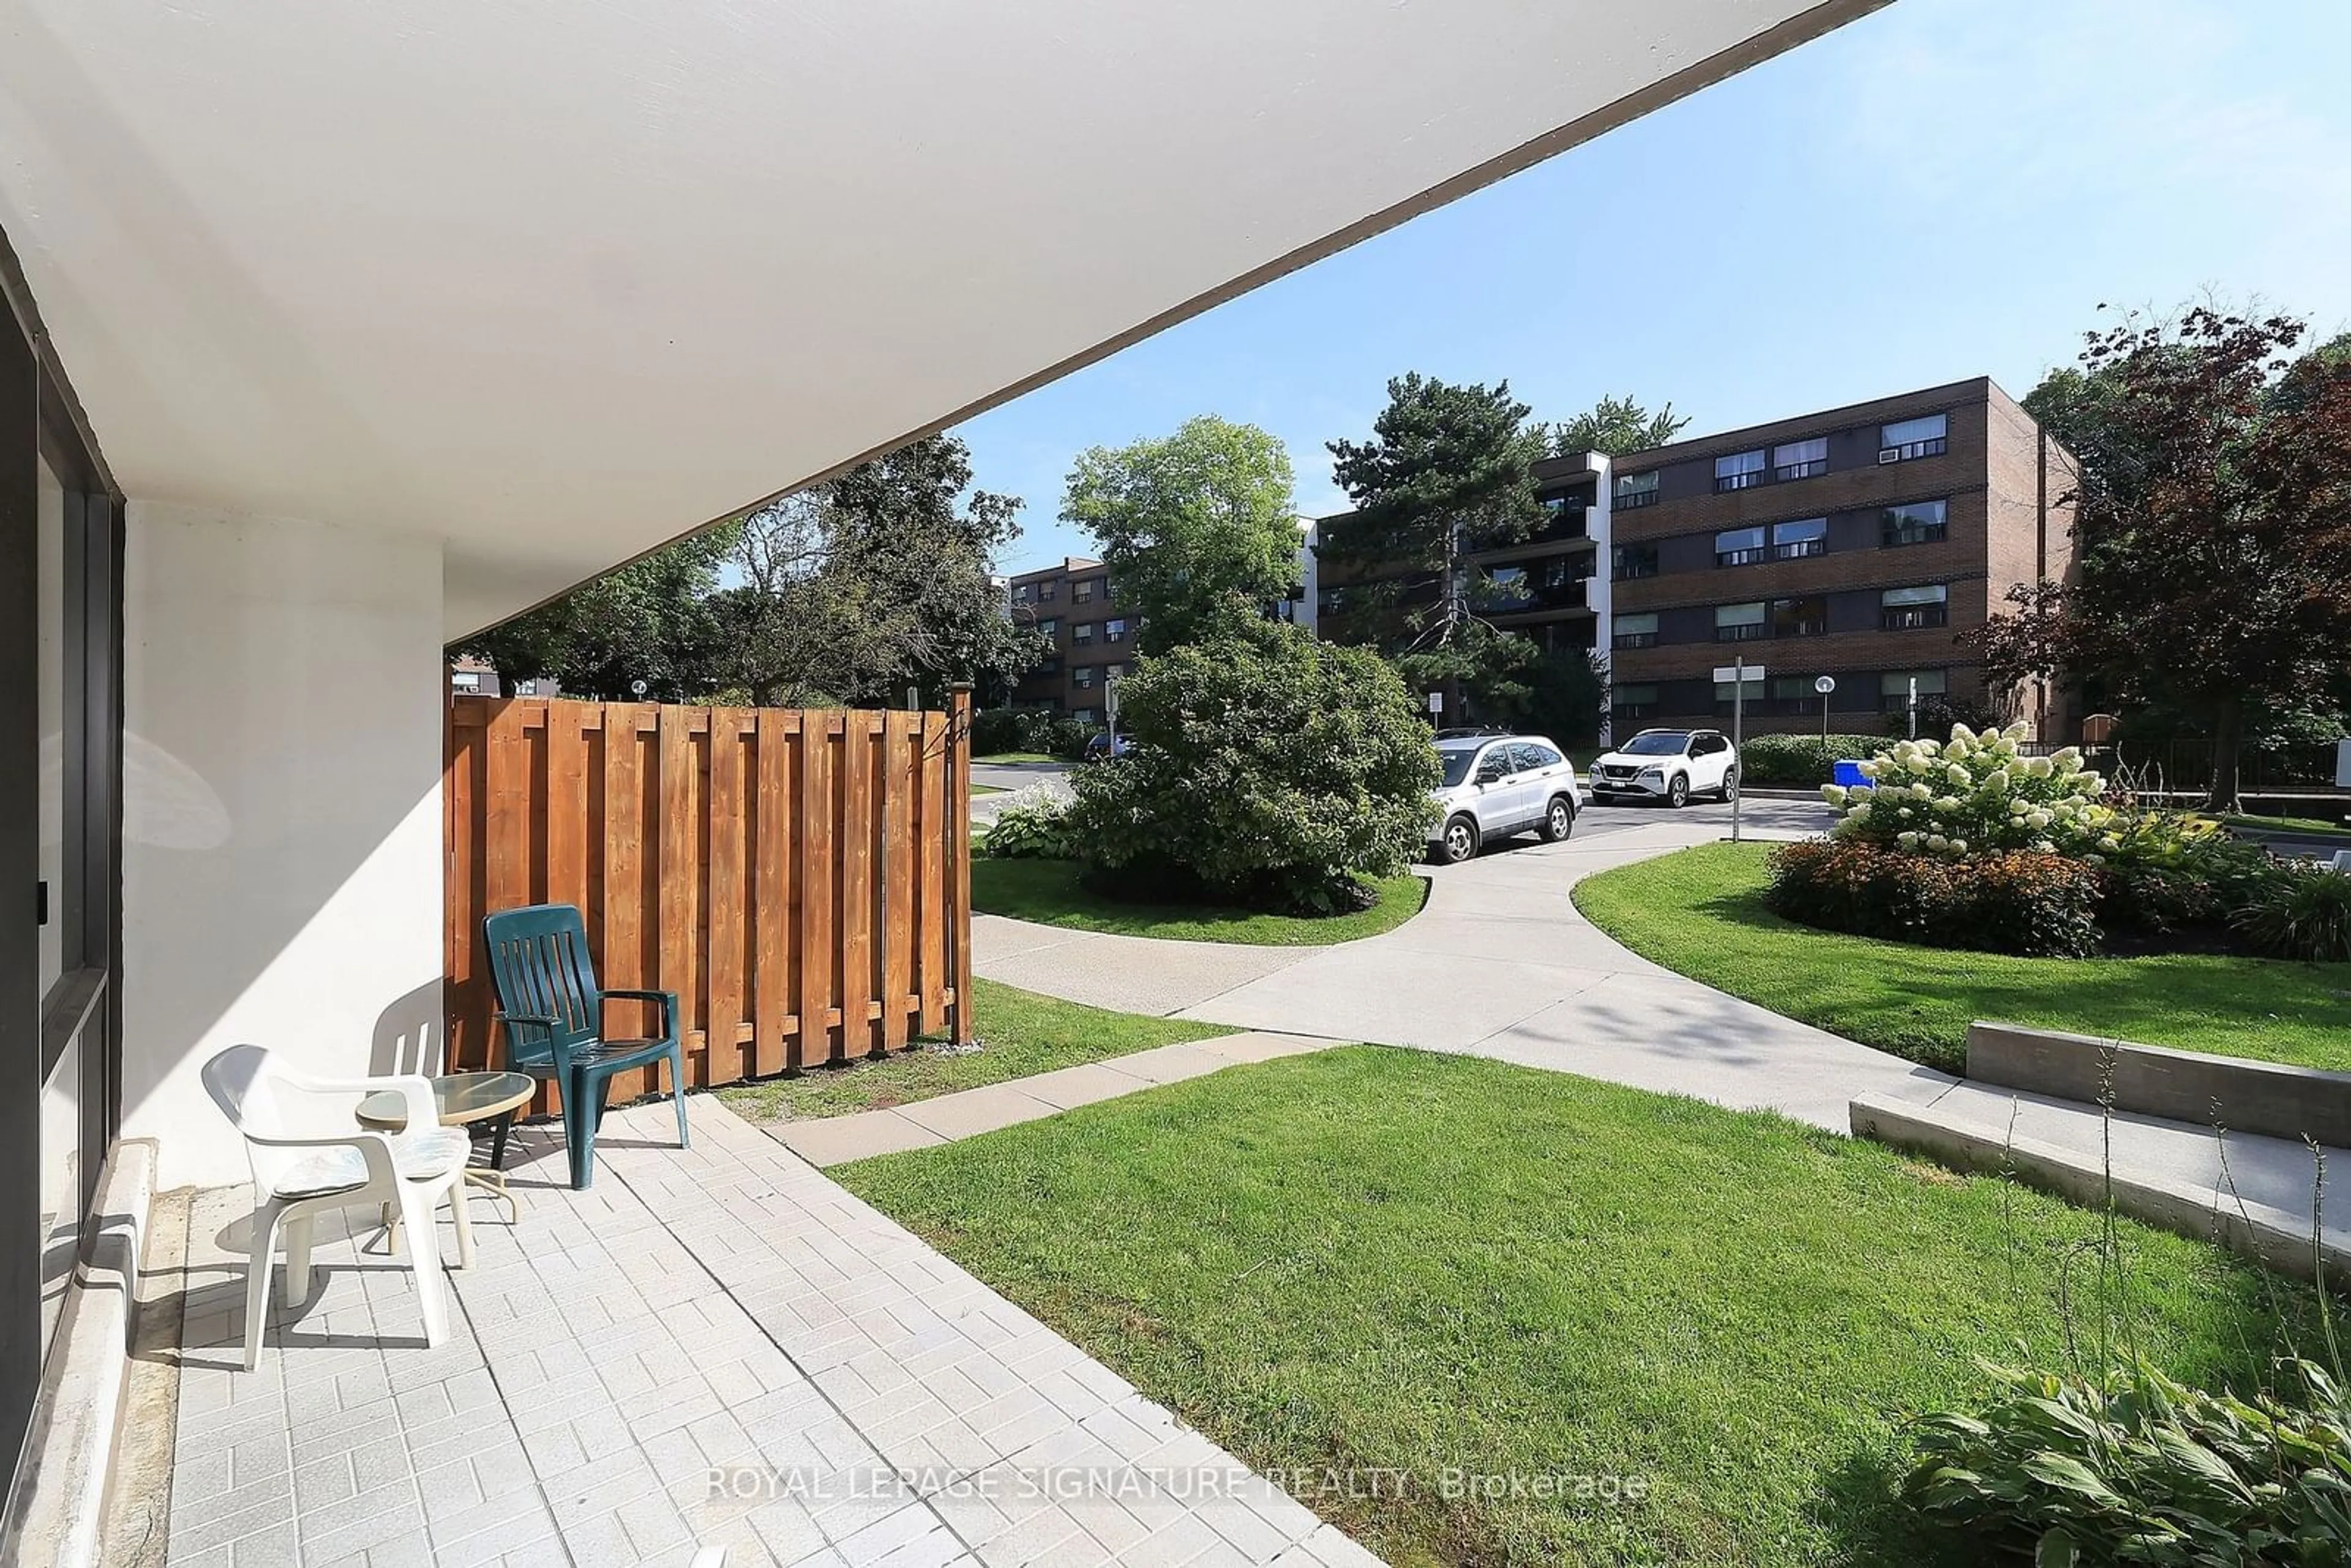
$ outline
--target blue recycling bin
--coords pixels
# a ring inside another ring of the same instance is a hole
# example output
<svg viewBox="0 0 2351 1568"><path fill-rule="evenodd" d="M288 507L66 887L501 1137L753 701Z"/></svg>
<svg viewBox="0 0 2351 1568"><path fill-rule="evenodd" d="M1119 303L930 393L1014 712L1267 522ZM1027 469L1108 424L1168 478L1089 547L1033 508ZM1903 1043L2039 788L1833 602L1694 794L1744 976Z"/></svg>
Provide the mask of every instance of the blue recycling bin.
<svg viewBox="0 0 2351 1568"><path fill-rule="evenodd" d="M1867 782L1860 770L1862 762L1857 759L1840 759L1834 763L1833 780L1835 784L1849 788L1862 785Z"/></svg>

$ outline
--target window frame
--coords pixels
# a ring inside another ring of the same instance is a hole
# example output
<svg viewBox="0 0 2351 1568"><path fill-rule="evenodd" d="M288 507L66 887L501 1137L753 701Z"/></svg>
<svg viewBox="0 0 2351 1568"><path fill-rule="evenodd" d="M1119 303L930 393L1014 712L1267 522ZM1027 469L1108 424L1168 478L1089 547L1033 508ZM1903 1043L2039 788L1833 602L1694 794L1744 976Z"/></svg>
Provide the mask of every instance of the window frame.
<svg viewBox="0 0 2351 1568"><path fill-rule="evenodd" d="M1758 564L1769 559L1769 528L1762 525L1743 525L1739 527L1717 531L1712 539L1716 568L1725 568ZM1724 540L1750 535L1754 537L1754 544L1725 548Z"/></svg>
<svg viewBox="0 0 2351 1568"><path fill-rule="evenodd" d="M1635 509L1655 504L1659 499L1661 469L1651 469L1640 473L1615 475L1612 507L1615 509Z"/></svg>
<svg viewBox="0 0 2351 1568"><path fill-rule="evenodd" d="M1879 508L1880 549L1899 549L1948 542L1949 497L1943 497L1885 505ZM1896 522L1897 516L1916 507L1939 507L1936 520L1917 529L1917 537L1903 537L1907 528Z"/></svg>
<svg viewBox="0 0 2351 1568"><path fill-rule="evenodd" d="M1656 646L1661 633L1661 616L1656 612L1618 612L1612 618L1611 633L1611 649L1638 649ZM1628 631L1625 625L1628 620L1647 622L1646 630Z"/></svg>
<svg viewBox="0 0 2351 1568"><path fill-rule="evenodd" d="M1713 459L1714 493L1729 493L1759 486L1768 481L1770 475L1769 448L1758 448L1731 454ZM1754 460L1750 466L1746 461L1750 458ZM1726 468L1726 464L1737 466Z"/></svg>
<svg viewBox="0 0 2351 1568"><path fill-rule="evenodd" d="M1949 419L1948 412L1937 412L1903 420L1882 423L1879 426L1878 463L1885 465L1944 455L1948 450ZM1940 427L1932 436L1916 435L1907 439L1894 439L1896 432L1907 433L1932 423Z"/></svg>
<svg viewBox="0 0 2351 1568"><path fill-rule="evenodd" d="M1769 531L1769 560L1780 560L1817 558L1828 553L1828 521L1825 516L1813 517L1788 519L1771 524ZM1793 541L1796 545L1814 547L1792 549L1781 538L1782 530L1817 524L1819 532Z"/></svg>
<svg viewBox="0 0 2351 1568"><path fill-rule="evenodd" d="M1773 444L1770 449L1771 470L1774 482L1789 482L1819 476L1827 471L1827 436L1822 435ZM1784 459L1783 454L1796 452L1803 455L1792 460Z"/></svg>
<svg viewBox="0 0 2351 1568"><path fill-rule="evenodd" d="M1714 606L1714 642L1731 643L1762 640L1770 635L1769 601L1741 601ZM1751 607L1757 612L1756 619L1727 622L1723 619L1725 612L1744 611Z"/></svg>

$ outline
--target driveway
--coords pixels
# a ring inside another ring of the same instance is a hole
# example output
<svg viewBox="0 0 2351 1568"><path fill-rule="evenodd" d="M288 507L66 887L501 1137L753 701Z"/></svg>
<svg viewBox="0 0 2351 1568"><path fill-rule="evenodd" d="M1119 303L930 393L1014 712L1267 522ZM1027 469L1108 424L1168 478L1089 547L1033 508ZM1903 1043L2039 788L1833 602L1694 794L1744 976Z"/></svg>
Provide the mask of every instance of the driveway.
<svg viewBox="0 0 2351 1568"><path fill-rule="evenodd" d="M1574 908L1569 892L1582 876L1727 834L1729 808L1705 805L1677 813L1644 807L1589 808L1566 843L1513 842L1459 867L1432 868L1430 903L1418 917L1383 936L1326 948L1282 949L1153 940L1068 931L982 915L973 923L976 971L1015 986L1091 1004L1289 1033L1313 1034L1483 1056L1699 1097L1740 1108L1769 1108L1838 1132L1847 1128L1849 1102L1864 1092L1928 1101L1953 1080L1732 998L1643 960L1591 925ZM1748 801L1742 817L1756 836L1794 838L1821 831L1827 810L1806 801Z"/></svg>

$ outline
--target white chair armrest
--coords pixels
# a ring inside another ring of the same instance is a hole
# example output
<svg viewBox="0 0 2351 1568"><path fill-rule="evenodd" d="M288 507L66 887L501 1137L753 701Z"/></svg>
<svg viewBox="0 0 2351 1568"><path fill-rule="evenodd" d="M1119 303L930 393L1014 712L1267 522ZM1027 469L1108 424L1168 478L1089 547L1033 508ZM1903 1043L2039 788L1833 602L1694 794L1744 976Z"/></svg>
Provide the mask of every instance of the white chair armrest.
<svg viewBox="0 0 2351 1568"><path fill-rule="evenodd" d="M360 1130L336 1135L289 1137L261 1134L247 1130L243 1134L246 1143L262 1147L283 1150L312 1150L350 1147L358 1150L368 1173L368 1185L396 1192L401 1183L389 1134Z"/></svg>

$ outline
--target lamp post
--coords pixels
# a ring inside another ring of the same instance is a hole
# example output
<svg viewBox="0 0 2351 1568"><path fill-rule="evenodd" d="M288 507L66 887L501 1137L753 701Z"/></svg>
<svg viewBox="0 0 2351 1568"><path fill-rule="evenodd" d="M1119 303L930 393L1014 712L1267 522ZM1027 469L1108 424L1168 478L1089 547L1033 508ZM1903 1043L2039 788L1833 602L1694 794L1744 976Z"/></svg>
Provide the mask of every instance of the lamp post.
<svg viewBox="0 0 2351 1568"><path fill-rule="evenodd" d="M1829 731L1829 698L1835 689L1836 684L1833 676L1823 674L1815 679L1814 689L1823 698L1822 735L1824 751Z"/></svg>

